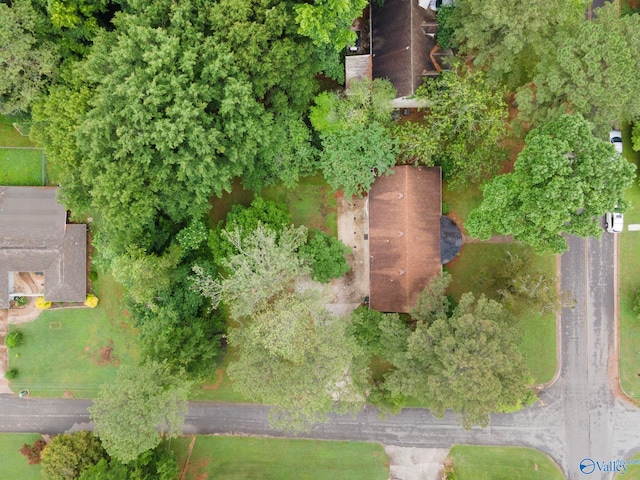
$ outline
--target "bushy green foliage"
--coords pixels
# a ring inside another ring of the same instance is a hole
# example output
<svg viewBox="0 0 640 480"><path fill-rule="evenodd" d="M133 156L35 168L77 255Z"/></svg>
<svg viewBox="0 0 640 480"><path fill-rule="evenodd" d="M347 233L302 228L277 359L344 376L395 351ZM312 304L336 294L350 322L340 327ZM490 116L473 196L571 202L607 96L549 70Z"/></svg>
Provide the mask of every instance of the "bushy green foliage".
<svg viewBox="0 0 640 480"><path fill-rule="evenodd" d="M632 120L640 115L640 99L637 94L636 76L640 68L640 15L620 16L618 2L605 2L590 22L580 21L574 29L562 29L552 39L554 46L541 53L532 82L524 86L517 95L520 114L526 121L539 123L551 119L556 119L564 113L579 113L590 119L595 125L599 135L605 136L613 124Z"/></svg>
<svg viewBox="0 0 640 480"><path fill-rule="evenodd" d="M369 356L379 357L391 363L395 356L406 349L406 343L410 330L405 321L396 313L385 314L371 309L365 306L361 306L352 313L347 328L347 334L353 337Z"/></svg>
<svg viewBox="0 0 640 480"><path fill-rule="evenodd" d="M29 0L16 0L9 3L0 3L0 112L5 113L28 112L33 102L43 91L55 75L56 66L59 60L58 48L51 42L44 39L43 32L39 31L44 23L42 16L34 8Z"/></svg>
<svg viewBox="0 0 640 480"><path fill-rule="evenodd" d="M178 464L172 451L159 446L154 449L142 453L134 460L126 465L115 459L108 461L104 459L85 470L79 478L79 480L174 480L177 476L179 472Z"/></svg>
<svg viewBox="0 0 640 480"><path fill-rule="evenodd" d="M555 38L560 32L571 31L584 21L586 6L585 0L534 0L526 2L505 2L501 0L465 0L456 3L456 7L451 14L451 24L455 28L454 39L464 54L471 54L475 65L487 70L489 80L495 85L504 84L513 89L530 81L543 53L559 49Z"/></svg>
<svg viewBox="0 0 640 480"><path fill-rule="evenodd" d="M73 480L78 478L84 470L104 459L108 458L107 453L97 437L90 431L83 430L73 433L56 435L45 447L41 455L42 476L44 480Z"/></svg>
<svg viewBox="0 0 640 480"><path fill-rule="evenodd" d="M366 368L362 351L355 341L345 334L345 323L333 317L324 307L322 299L309 292L303 294L284 294L254 315L252 322L229 331L229 344L240 349L240 358L230 363L228 373L234 382L234 386L244 397L267 404L275 405L270 411L270 420L275 426L295 430L308 430L313 422L323 420L330 411L355 411L363 405L366 382Z"/></svg>
<svg viewBox="0 0 640 480"><path fill-rule="evenodd" d="M516 320L498 303L481 296L477 299L470 293L464 294L452 313L445 292L451 278L447 273L432 282L421 294L411 314L417 320L416 329L409 334L405 350L395 356L392 370L385 375L384 387L393 395L411 396L428 404L434 415L443 416L446 409L452 409L461 416L463 426L470 429L473 424L486 426L490 414L511 405L521 405L523 400L528 398L527 383L530 377L518 348L522 333Z"/></svg>
<svg viewBox="0 0 640 480"><path fill-rule="evenodd" d="M638 151L640 151L640 121L637 121L633 124L631 134L632 146L633 150Z"/></svg>
<svg viewBox="0 0 640 480"><path fill-rule="evenodd" d="M311 266L313 279L322 283L328 283L331 279L340 277L349 271L350 267L346 260L345 255L351 254L351 249L339 240L323 231L315 230L310 236L306 244L302 245L299 250L300 256Z"/></svg>
<svg viewBox="0 0 640 480"><path fill-rule="evenodd" d="M377 79L372 81L366 80L352 81L348 94L331 93L325 92L316 97L316 106L311 107L310 119L315 129L320 135L323 149L320 158L320 167L327 181L335 191L342 189L347 197L367 192L377 177L388 173L395 164L397 151L395 143L389 131L392 107L390 102L396 97L396 91L388 80Z"/></svg>
<svg viewBox="0 0 640 480"><path fill-rule="evenodd" d="M9 348L16 348L24 343L24 336L22 332L18 330L15 330L7 335L5 338L5 345Z"/></svg>
<svg viewBox="0 0 640 480"><path fill-rule="evenodd" d="M455 5L442 5L437 12L436 19L438 23L438 28L436 38L438 45L444 49L456 48L457 44L454 37L455 29L454 11L456 7Z"/></svg>
<svg viewBox="0 0 640 480"><path fill-rule="evenodd" d="M95 423L95 432L110 456L125 464L133 462L141 454L158 446L163 438L175 438L181 433L187 406L187 395L191 386L181 375L172 373L167 364L149 360L144 365L120 365L115 383L103 385L98 396L89 410L92 419ZM162 433L158 431L161 425L163 429Z"/></svg>
<svg viewBox="0 0 640 480"><path fill-rule="evenodd" d="M4 375L7 380L14 380L19 376L19 372L17 368L14 367L7 370Z"/></svg>
<svg viewBox="0 0 640 480"><path fill-rule="evenodd" d="M600 236L602 232L598 219L615 206L624 212L626 205L623 194L635 179L635 166L617 155L608 141L594 137L592 124L579 115L564 115L555 121L547 123L531 131L525 139L525 147L518 156L512 173L500 175L483 186L483 202L470 214L465 226L471 236L487 240L495 232L502 235L513 234L515 239L529 244L539 253L550 251L560 253L567 248L562 232L578 236Z"/></svg>
<svg viewBox="0 0 640 480"><path fill-rule="evenodd" d="M460 70L443 72L439 78L423 84L416 93L416 98L423 100L429 107L424 119L420 123L406 122L399 125L394 129L394 135L400 146L402 159L408 163L418 163L430 166L437 165L442 167L444 177L449 180L449 187L455 189L484 180L497 172L506 157L505 150L498 145L506 133L507 108L504 98L505 93L503 88L495 88L487 82L483 71Z"/></svg>
<svg viewBox="0 0 640 480"><path fill-rule="evenodd" d="M248 207L238 204L233 205L224 222L220 221L215 229L210 231L208 244L217 263L237 253L237 249L230 240L228 234L238 230L242 240L253 233L260 224L277 234L291 224L291 217L285 205L264 199L257 195Z"/></svg>
<svg viewBox="0 0 640 480"><path fill-rule="evenodd" d="M168 292L150 302L134 304L129 307L134 322L139 331L139 344L143 357L151 358L161 362L165 362L175 371L184 370L192 379L202 379L213 372L223 352L222 339L226 330L226 326L223 313L212 308L210 302L191 287L191 267L183 264L172 274ZM200 259L198 262L209 275L216 275L216 267Z"/></svg>
<svg viewBox="0 0 640 480"><path fill-rule="evenodd" d="M208 237L208 229L202 220L194 220L186 227L179 232L176 238L179 245L187 252L198 249Z"/></svg>
<svg viewBox="0 0 640 480"><path fill-rule="evenodd" d="M210 299L215 308L222 300L229 309L229 313L234 320L240 321L262 309L275 297L289 289L298 275L306 274L309 270L297 253L301 245L306 241L307 231L305 227L289 227L278 233L259 224L257 228L243 239L239 229L226 233L228 239L238 252L221 261L221 265L228 275L222 278L215 278L208 274L199 266L194 267L194 288Z"/></svg>

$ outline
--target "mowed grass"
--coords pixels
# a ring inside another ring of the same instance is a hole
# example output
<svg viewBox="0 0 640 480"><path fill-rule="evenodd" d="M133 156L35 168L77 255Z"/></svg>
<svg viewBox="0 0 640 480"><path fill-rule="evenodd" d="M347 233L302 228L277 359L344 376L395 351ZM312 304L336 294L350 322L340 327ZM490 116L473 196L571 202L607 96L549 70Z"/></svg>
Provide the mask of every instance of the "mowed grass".
<svg viewBox="0 0 640 480"><path fill-rule="evenodd" d="M337 236L337 204L336 199L332 194L330 188L321 175L319 174L314 176L300 179L298 186L290 189L280 185L266 188L257 193L265 199L285 204L291 215L292 221L296 226L304 225L310 228L317 228ZM231 209L232 205L237 204L248 206L254 198L255 193L243 188L240 181L236 180L233 185L233 191L211 201L211 208L209 215L212 227L225 218L227 214Z"/></svg>
<svg viewBox="0 0 640 480"><path fill-rule="evenodd" d="M389 478L388 458L381 444L354 442L341 442L240 437L208 436L197 436L184 480L193 480L207 478L222 480L353 480L385 480ZM183 437L172 442L171 447L176 453L180 469L184 468L192 437Z"/></svg>
<svg viewBox="0 0 640 480"><path fill-rule="evenodd" d="M211 401L235 403L252 403L235 390L233 386L233 382L227 374L227 368L230 362L237 359L238 351L233 349L228 349L223 360L222 364L216 371L214 376L203 383L194 387L191 392L190 399L196 401Z"/></svg>
<svg viewBox="0 0 640 480"><path fill-rule="evenodd" d="M629 231L625 229L619 236L619 290L620 310L619 314L620 328L619 334L620 342L619 361L621 386L627 394L636 400L640 400L640 321L633 312L633 304L636 293L640 292L640 232ZM630 203L630 208L625 213L625 225L634 224L640 224L640 188L637 179L633 186L625 192L625 199ZM640 154L630 149L629 127L623 128L624 155L628 161L640 166Z"/></svg>
<svg viewBox="0 0 640 480"><path fill-rule="evenodd" d="M102 384L113 381L119 365L139 361L136 343L136 333L126 321L126 312L122 311L120 291L111 276L101 276L94 284L94 290L101 300L99 306L93 309L66 309L45 311L34 321L11 327L22 331L25 338L24 344L9 351L9 366L17 368L20 376L10 384L13 390L29 389L32 396L51 397L72 396L78 398L91 398L96 396Z"/></svg>
<svg viewBox="0 0 640 480"><path fill-rule="evenodd" d="M33 444L35 440L42 438L40 434L18 434L2 433L0 436L0 479L33 480L41 480L41 469L40 465L29 465L27 458L20 453L20 450L24 444Z"/></svg>
<svg viewBox="0 0 640 480"><path fill-rule="evenodd" d="M21 135L13 125L14 122L20 123L21 119L17 117L13 116L0 115L0 146L13 147L33 147L35 146L28 136Z"/></svg>
<svg viewBox="0 0 640 480"><path fill-rule="evenodd" d="M640 480L640 452L632 457L626 459L627 461L631 461L635 462L631 464L627 464L627 471L624 473L617 473L614 477L615 480Z"/></svg>
<svg viewBox="0 0 640 480"><path fill-rule="evenodd" d="M0 185L15 186L43 186L43 151L39 149L23 148L0 148Z"/></svg>
<svg viewBox="0 0 640 480"><path fill-rule="evenodd" d="M499 269L506 258L508 252L522 256L527 252L533 252L528 246L512 243L469 243L464 245L461 254L449 268L452 275L452 283L448 291L457 301L464 292L472 292L477 298L481 293L490 298L497 299L496 292L492 290L490 286L491 274ZM523 340L519 347L533 376L535 384L546 383L552 379L556 370L556 318L554 313L525 312L521 315L522 325L524 333ZM541 256L531 255L532 267L543 271L550 275L555 277L555 255L549 255Z"/></svg>
<svg viewBox="0 0 640 480"><path fill-rule="evenodd" d="M516 447L492 447L455 445L448 454L453 461L453 466L457 480L527 480L531 479L560 480L565 478L557 464L545 454L535 449Z"/></svg>

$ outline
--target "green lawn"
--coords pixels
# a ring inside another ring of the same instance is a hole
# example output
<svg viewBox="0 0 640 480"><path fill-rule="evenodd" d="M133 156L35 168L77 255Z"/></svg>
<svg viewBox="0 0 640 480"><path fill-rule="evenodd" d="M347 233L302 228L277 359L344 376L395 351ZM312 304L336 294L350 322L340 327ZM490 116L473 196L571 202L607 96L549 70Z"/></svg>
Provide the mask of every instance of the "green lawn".
<svg viewBox="0 0 640 480"><path fill-rule="evenodd" d="M453 466L457 480L527 480L531 479L560 480L565 478L558 466L546 455L538 450L518 447L488 447L455 445L448 454L453 461Z"/></svg>
<svg viewBox="0 0 640 480"><path fill-rule="evenodd" d="M310 228L318 228L337 236L337 217L336 200L322 176L319 174L314 176L302 178L296 188L288 189L280 185L267 188L260 192L261 196L266 199L286 204L295 225L305 225ZM211 209L209 215L211 222L214 226L221 220L225 219L233 204L239 204L248 206L254 198L254 192L244 189L239 180L235 180L231 192L211 201Z"/></svg>
<svg viewBox="0 0 640 480"><path fill-rule="evenodd" d="M8 185L41 186L44 184L43 180L43 151L40 149L22 148L0 148L0 185Z"/></svg>
<svg viewBox="0 0 640 480"><path fill-rule="evenodd" d="M27 458L20 453L20 449L25 443L32 444L39 438L41 438L41 434L16 434L2 433L0 436L0 479L39 480L42 478L40 472L41 469L39 465L29 465Z"/></svg>
<svg viewBox="0 0 640 480"><path fill-rule="evenodd" d="M458 300L464 292L473 292L476 296L483 294L491 298L496 298L495 292L490 289L487 282L489 274L497 269L505 257L507 251L516 254L522 254L531 247L518 244L469 243L464 246L461 254L450 267L453 280L448 292ZM549 313L540 314L536 312L528 312L523 315L522 322L524 333L523 341L520 347L536 384L545 383L551 380L555 374L556 366L556 323L555 314ZM551 275L555 275L555 256L551 255L540 256L532 255L535 266Z"/></svg>
<svg viewBox="0 0 640 480"><path fill-rule="evenodd" d="M620 326L620 382L622 387L628 395L636 399L640 399L640 347L640 322L633 313L633 302L636 292L640 291L640 277L638 273L640 269L640 232L630 232L625 229L619 236L619 269ZM626 191L625 198L630 204L630 208L625 214L625 224L640 224L640 187L637 180L632 187ZM629 130L628 126L623 129L624 155L628 160L640 165L640 153L632 151L630 147Z"/></svg>
<svg viewBox="0 0 640 480"><path fill-rule="evenodd" d="M389 478L388 458L380 444L353 442L342 442L214 436L197 436L184 480L192 480L208 478L223 480L288 480L292 479L301 480L385 480ZM185 465L188 448L193 438L185 437L172 442L171 447L176 452L180 469Z"/></svg>
<svg viewBox="0 0 640 480"><path fill-rule="evenodd" d="M126 321L126 312L122 311L120 290L110 276L102 276L94 284L94 289L101 301L96 309L69 309L45 311L35 320L17 327L24 333L25 341L23 345L9 352L9 366L18 368L19 376L10 386L16 391L26 388L35 396L46 397L60 397L69 391L74 397L89 398L94 397L102 384L113 380L119 364L137 361L137 350L135 333Z"/></svg>
<svg viewBox="0 0 640 480"><path fill-rule="evenodd" d="M635 462L631 464L627 464L627 471L623 474L619 473L615 475L614 480L640 480L640 452L634 456L625 460Z"/></svg>
<svg viewBox="0 0 640 480"><path fill-rule="evenodd" d="M17 117L11 116L0 115L0 146L13 147L33 147L34 145L31 141L28 136L23 136L17 131L13 125L14 122L20 123L21 119Z"/></svg>
<svg viewBox="0 0 640 480"><path fill-rule="evenodd" d="M190 399L196 401L211 401L237 403L252 403L246 399L239 393L234 390L232 381L228 376L226 372L226 368L231 361L236 359L236 354L235 350L228 350L224 358L222 366L217 369L214 377L210 379L203 384L194 387L191 392Z"/></svg>

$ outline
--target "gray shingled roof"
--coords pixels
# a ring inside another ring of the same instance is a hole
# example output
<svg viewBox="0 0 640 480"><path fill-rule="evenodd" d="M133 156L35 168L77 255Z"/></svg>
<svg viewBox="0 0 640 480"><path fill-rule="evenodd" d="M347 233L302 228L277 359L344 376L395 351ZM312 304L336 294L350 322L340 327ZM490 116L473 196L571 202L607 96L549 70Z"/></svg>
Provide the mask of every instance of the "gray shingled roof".
<svg viewBox="0 0 640 480"><path fill-rule="evenodd" d="M418 0L385 0L381 6L376 2L371 2L373 71L373 78L388 78L396 89L399 97L412 96L422 83L422 72L434 69L429 57L429 53L435 42L423 33L422 24L433 20L432 15L418 5Z"/></svg>
<svg viewBox="0 0 640 480"><path fill-rule="evenodd" d="M47 301L72 302L84 301L86 296L86 225L66 225L66 210L56 202L56 188L46 187L0 187L0 308L9 308L8 281L10 272L25 272L40 271L44 272L45 284L44 296Z"/></svg>

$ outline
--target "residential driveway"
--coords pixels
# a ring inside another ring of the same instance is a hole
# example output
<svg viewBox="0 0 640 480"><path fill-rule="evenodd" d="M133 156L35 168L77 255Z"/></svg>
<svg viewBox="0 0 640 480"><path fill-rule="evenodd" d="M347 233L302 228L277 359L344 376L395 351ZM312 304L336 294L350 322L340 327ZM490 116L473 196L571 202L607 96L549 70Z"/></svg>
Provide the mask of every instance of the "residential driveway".
<svg viewBox="0 0 640 480"><path fill-rule="evenodd" d="M503 445L534 447L548 454L557 461L569 479L611 479L613 474L597 472L587 476L580 472L580 462L587 457L602 463L629 457L640 448L640 410L616 396L610 387L614 381L608 372L615 372L614 343L614 271L615 235L605 235L601 241L569 238L570 250L561 256L562 287L574 291L577 302L576 309L564 309L562 313L562 369L558 381L540 395L541 401L529 408L512 414L493 414L488 428L461 429L450 411L441 419L435 419L426 409L406 409L396 416L381 417L375 408L368 406L354 416L331 416L329 423L316 425L304 437L324 439L374 441L389 445L426 448L447 448L454 444ZM87 407L91 402L85 400L19 399L14 396L0 396L0 431L59 433L88 422ZM185 434L243 434L281 437L289 435L268 426L269 407L259 405L192 402L184 427ZM629 467L640 470L640 465Z"/></svg>

